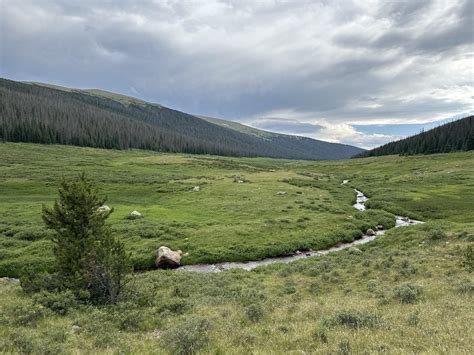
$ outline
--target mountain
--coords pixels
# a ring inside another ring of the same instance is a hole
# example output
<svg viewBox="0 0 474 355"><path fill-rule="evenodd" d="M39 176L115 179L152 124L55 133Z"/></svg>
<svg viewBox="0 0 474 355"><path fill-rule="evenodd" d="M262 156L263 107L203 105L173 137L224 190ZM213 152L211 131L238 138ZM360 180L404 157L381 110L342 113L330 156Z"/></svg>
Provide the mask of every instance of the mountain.
<svg viewBox="0 0 474 355"><path fill-rule="evenodd" d="M396 154L403 155L424 154L445 153L457 151L466 151L474 149L474 116L469 116L440 126L427 131L398 141L392 142L371 150L363 152L355 156L355 158Z"/></svg>
<svg viewBox="0 0 474 355"><path fill-rule="evenodd" d="M261 131L232 122L214 119L205 119L131 97L94 89L83 90L66 88L42 83L22 82L0 79L0 140L5 141L71 145L113 149L145 149L166 152L180 152L187 153L253 157L260 156L264 157L313 160L326 159L346 159L364 150L353 146L320 141L308 138L284 135Z"/></svg>

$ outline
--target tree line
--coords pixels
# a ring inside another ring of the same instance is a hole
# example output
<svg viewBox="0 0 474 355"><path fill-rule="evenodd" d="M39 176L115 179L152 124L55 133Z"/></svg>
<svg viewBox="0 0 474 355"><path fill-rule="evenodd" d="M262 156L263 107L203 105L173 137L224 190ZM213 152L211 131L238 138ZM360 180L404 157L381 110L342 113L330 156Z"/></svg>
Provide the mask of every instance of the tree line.
<svg viewBox="0 0 474 355"><path fill-rule="evenodd" d="M460 151L474 150L474 116L470 116L459 120L447 123L438 127L398 141L391 142L377 148L356 155L355 158L386 155L392 155L396 154L401 155L429 154L440 153L446 153Z"/></svg>

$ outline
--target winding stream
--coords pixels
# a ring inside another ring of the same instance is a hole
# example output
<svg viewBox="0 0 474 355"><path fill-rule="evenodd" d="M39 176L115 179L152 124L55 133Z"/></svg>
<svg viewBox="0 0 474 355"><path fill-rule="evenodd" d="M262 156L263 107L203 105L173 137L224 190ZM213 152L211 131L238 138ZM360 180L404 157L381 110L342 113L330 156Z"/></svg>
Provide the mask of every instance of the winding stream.
<svg viewBox="0 0 474 355"><path fill-rule="evenodd" d="M351 247L367 243L384 234L386 230L376 230L374 235L365 234L361 238L348 243L340 243L332 248L317 251L313 250L302 252L297 251L293 255L267 258L255 261L243 262L227 262L212 264L199 264L182 266L176 269L176 271L199 272L219 272L231 269L239 269L250 270L263 265L267 265L275 263L289 263L301 259L318 256L322 256ZM357 193L356 202L353 207L360 211L366 210L365 202L369 199L360 191L355 189L353 190ZM424 223L424 222L410 219L406 217L396 216L396 222L395 227L402 227ZM348 184L349 180L343 180L342 185Z"/></svg>

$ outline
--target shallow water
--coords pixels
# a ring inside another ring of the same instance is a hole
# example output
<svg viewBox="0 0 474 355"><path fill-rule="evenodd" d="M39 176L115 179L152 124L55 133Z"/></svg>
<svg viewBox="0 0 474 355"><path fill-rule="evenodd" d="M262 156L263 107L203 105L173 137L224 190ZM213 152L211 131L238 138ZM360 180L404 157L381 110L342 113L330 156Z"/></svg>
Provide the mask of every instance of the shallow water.
<svg viewBox="0 0 474 355"><path fill-rule="evenodd" d="M267 258L255 261L243 262L228 262L212 264L205 264L187 265L179 267L176 271L199 272L219 272L231 269L237 269L250 270L260 266L276 263L288 263L305 258L312 257L322 256L351 247L367 243L384 234L386 230L376 230L374 236L364 235L361 238L349 243L341 243L328 249L320 250L312 250L301 252L297 251L293 255ZM396 222L395 227L402 227L424 223L425 222L410 219L400 216L396 216ZM361 191L354 189L357 194L356 203L352 206L361 211L366 209L365 203L368 199ZM345 185L349 180L344 180L342 184Z"/></svg>

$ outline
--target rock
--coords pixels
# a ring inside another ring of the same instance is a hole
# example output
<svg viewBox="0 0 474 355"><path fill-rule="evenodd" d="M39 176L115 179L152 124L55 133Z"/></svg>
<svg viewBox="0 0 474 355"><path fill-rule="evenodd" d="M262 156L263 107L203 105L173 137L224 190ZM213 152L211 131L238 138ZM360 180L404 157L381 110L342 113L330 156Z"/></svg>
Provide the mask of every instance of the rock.
<svg viewBox="0 0 474 355"><path fill-rule="evenodd" d="M407 217L401 217L401 220L405 222L410 222L410 219Z"/></svg>
<svg viewBox="0 0 474 355"><path fill-rule="evenodd" d="M377 225L376 228L378 230L383 230L384 228L384 226L382 225Z"/></svg>
<svg viewBox="0 0 474 355"><path fill-rule="evenodd" d="M100 206L97 210L100 212L102 212L106 213L111 211L111 208L110 207L106 205L104 205Z"/></svg>
<svg viewBox="0 0 474 355"><path fill-rule="evenodd" d="M199 192L200 191L200 187L199 186L195 186L193 189L194 192Z"/></svg>
<svg viewBox="0 0 474 355"><path fill-rule="evenodd" d="M242 180L238 180L237 183L244 183L244 181Z"/></svg>
<svg viewBox="0 0 474 355"><path fill-rule="evenodd" d="M143 215L139 212L135 210L131 212L127 217L127 219L138 219L143 218Z"/></svg>
<svg viewBox="0 0 474 355"><path fill-rule="evenodd" d="M180 267L180 261L182 256L182 252L180 250L174 251L169 248L165 246L161 246L157 252L157 257L155 263L156 267L163 269L172 269Z"/></svg>
<svg viewBox="0 0 474 355"><path fill-rule="evenodd" d="M285 191L279 191L275 194L280 196L287 195L287 192Z"/></svg>
<svg viewBox="0 0 474 355"><path fill-rule="evenodd" d="M81 332L81 327L77 325L73 325L71 329L71 330L73 334L77 334Z"/></svg>
<svg viewBox="0 0 474 355"><path fill-rule="evenodd" d="M358 255L363 253L362 250L358 249L360 248L354 247L350 247L348 250L350 254L354 254Z"/></svg>
<svg viewBox="0 0 474 355"><path fill-rule="evenodd" d="M368 229L366 232L367 235L370 236L374 236L376 234L374 230L372 229Z"/></svg>

